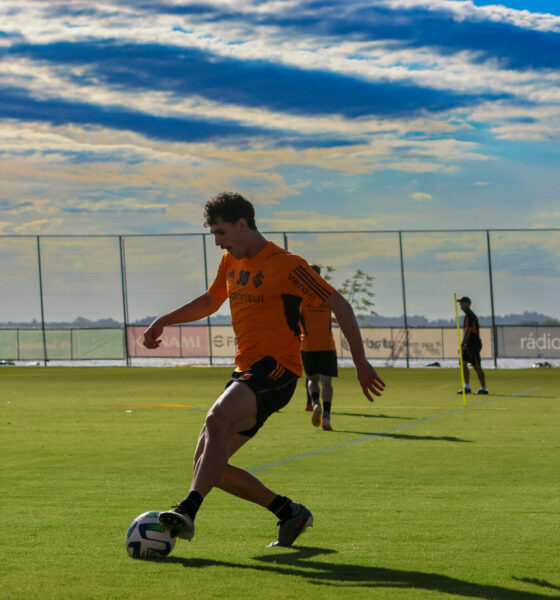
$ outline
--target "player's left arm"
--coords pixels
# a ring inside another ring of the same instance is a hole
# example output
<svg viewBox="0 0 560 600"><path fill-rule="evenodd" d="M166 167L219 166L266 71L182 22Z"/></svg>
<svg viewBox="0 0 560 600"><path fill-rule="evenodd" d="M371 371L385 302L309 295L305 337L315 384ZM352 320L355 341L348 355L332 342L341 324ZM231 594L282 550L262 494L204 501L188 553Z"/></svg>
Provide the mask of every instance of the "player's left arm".
<svg viewBox="0 0 560 600"><path fill-rule="evenodd" d="M471 325L467 315L465 315L463 324L464 332L462 343L462 344L465 348L468 344L471 334Z"/></svg>
<svg viewBox="0 0 560 600"><path fill-rule="evenodd" d="M364 394L371 403L375 400L371 395L380 396L386 385L366 358L363 343L359 327L353 309L346 299L339 292L334 291L325 302L325 305L330 307L332 311L335 315L339 325L349 345L353 361L355 365L358 379L362 388Z"/></svg>

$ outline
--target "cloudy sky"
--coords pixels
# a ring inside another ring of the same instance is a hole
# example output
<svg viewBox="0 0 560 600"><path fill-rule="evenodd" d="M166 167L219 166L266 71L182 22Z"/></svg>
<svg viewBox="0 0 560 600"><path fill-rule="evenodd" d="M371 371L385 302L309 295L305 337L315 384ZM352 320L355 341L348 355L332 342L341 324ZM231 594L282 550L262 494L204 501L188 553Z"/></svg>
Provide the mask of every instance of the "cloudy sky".
<svg viewBox="0 0 560 600"><path fill-rule="evenodd" d="M220 190L238 190L254 200L262 230L560 227L559 185L560 93L560 3L556 0L505 0L499 4L481 0L220 0L193 2L182 0L24 0L2 0L0 11L0 234L137 233L200 232L202 203Z"/></svg>

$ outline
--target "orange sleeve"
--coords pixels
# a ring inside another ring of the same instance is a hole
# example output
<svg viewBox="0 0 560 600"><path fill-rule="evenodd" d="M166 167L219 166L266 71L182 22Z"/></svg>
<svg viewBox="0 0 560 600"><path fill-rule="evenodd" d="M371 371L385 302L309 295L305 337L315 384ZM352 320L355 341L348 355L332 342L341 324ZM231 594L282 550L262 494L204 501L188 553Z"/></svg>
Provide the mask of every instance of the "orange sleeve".
<svg viewBox="0 0 560 600"><path fill-rule="evenodd" d="M300 257L292 255L294 260L290 261L287 274L288 280L291 284L289 287L293 294L300 297L309 304L316 307L320 306L331 296L335 289L312 269L308 263Z"/></svg>
<svg viewBox="0 0 560 600"><path fill-rule="evenodd" d="M226 277L227 273L227 253L223 255L219 265L216 277L213 283L209 286L208 292L213 296L217 298L223 299L227 299L228 296L227 289Z"/></svg>

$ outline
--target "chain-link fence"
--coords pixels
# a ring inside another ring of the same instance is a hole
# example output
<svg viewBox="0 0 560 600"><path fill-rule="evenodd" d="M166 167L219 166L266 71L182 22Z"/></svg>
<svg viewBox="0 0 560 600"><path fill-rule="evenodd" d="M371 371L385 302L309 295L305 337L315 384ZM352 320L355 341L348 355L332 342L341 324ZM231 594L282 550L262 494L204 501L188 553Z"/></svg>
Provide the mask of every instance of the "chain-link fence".
<svg viewBox="0 0 560 600"><path fill-rule="evenodd" d="M365 304L357 305L367 357L389 363L399 361L452 359L458 356L453 293L469 296L480 319L484 359L496 361L501 358L560 358L560 279L559 274L560 230L554 229L523 230L320 232L267 232L264 237L320 266L338 289L359 285ZM203 293L214 278L221 253L208 233L193 234L105 236L0 236L0 359L5 361L130 360L154 358L200 359L210 362L235 356L235 344L228 303L205 322L167 329L160 350L148 352L141 344L141 334L153 317L168 311ZM340 358L350 357L345 342L337 330L335 337Z"/></svg>

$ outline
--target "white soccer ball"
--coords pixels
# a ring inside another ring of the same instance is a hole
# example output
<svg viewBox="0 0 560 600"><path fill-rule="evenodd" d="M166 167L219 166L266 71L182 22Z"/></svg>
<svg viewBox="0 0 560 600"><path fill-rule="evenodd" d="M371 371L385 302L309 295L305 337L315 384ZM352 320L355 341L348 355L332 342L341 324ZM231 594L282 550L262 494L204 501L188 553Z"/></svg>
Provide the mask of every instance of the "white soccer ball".
<svg viewBox="0 0 560 600"><path fill-rule="evenodd" d="M148 511L136 517L130 526L127 532L125 541L127 552L132 558L139 559L152 559L164 557L170 553L176 544L176 537L172 537L169 531L165 530L158 520L160 511Z"/></svg>

